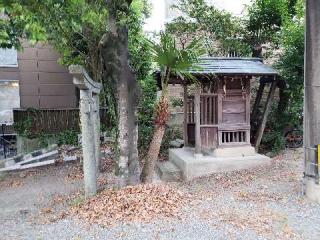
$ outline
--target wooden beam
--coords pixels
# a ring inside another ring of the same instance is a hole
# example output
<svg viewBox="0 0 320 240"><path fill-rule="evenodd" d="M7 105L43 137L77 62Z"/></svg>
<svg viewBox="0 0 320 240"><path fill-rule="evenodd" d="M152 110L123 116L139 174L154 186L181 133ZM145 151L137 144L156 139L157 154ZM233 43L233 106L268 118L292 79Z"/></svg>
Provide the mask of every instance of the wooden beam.
<svg viewBox="0 0 320 240"><path fill-rule="evenodd" d="M256 97L253 108L251 115L251 120L252 122L256 121L256 119L259 107L263 94L265 86L266 85L264 81L262 81L261 83L260 81L259 89L258 89Z"/></svg>
<svg viewBox="0 0 320 240"><path fill-rule="evenodd" d="M200 113L201 115L200 108L200 97L201 87L197 85L196 87L195 94L194 102L195 108L195 145L195 154L201 154L201 142L200 125Z"/></svg>
<svg viewBox="0 0 320 240"><path fill-rule="evenodd" d="M188 144L188 89L186 84L184 84L183 87L183 95L184 111L184 146L187 146Z"/></svg>
<svg viewBox="0 0 320 240"><path fill-rule="evenodd" d="M255 147L256 151L258 151L262 138L266 124L268 115L271 109L272 102L277 85L277 81L276 80L271 84L270 89L268 95L266 104L264 110L263 117L261 121L257 132L256 137Z"/></svg>

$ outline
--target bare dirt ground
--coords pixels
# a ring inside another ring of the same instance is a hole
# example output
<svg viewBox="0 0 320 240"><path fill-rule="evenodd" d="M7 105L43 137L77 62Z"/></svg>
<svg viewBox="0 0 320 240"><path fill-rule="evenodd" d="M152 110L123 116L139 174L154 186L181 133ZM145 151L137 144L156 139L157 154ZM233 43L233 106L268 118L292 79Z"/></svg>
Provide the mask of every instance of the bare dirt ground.
<svg viewBox="0 0 320 240"><path fill-rule="evenodd" d="M288 150L274 158L271 166L246 171L216 174L188 182L168 183L170 187L178 189L189 195L192 201L182 209L182 214L178 217L163 219L156 218L147 223L122 223L109 227L88 224L74 216L65 215L65 211L83 201L82 192L82 176L79 164L58 165L30 171L21 172L0 177L0 239L60 239L155 239L252 239L320 239L320 205L309 201L302 195L302 149ZM113 179L104 175L99 177L99 184L109 186L113 185Z"/></svg>

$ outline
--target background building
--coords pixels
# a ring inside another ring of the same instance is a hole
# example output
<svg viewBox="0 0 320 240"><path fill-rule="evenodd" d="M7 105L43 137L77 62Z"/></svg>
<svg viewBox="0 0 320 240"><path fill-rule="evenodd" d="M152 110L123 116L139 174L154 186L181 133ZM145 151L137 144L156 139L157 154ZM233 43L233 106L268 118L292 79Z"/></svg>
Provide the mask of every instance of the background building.
<svg viewBox="0 0 320 240"><path fill-rule="evenodd" d="M58 63L59 56L49 45L39 44L32 46L24 42L24 48L22 52L18 52L13 49L0 49L0 122L8 124L13 123L13 109L18 108L26 109L29 108L42 109L65 108L72 108L77 107L77 92L75 87L72 82L72 78L67 69Z"/></svg>

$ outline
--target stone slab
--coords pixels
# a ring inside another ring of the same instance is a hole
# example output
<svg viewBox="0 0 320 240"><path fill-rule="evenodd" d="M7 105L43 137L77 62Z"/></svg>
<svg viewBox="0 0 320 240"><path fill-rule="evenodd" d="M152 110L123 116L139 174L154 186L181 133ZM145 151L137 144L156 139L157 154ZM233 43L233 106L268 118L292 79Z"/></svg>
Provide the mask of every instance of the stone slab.
<svg viewBox="0 0 320 240"><path fill-rule="evenodd" d="M58 149L58 148L57 144L53 144L45 148L41 149L25 154L19 154L11 158L5 159L5 167L7 167L15 165L15 164L23 162L27 160L32 159L36 157L41 156L46 153L54 151Z"/></svg>
<svg viewBox="0 0 320 240"><path fill-rule="evenodd" d="M271 164L271 159L263 155L257 154L252 156L234 157L221 157L205 156L203 155L195 157L193 148L186 148L174 149L169 149L169 161L173 163L180 169L182 176L184 180L190 180L194 178L209 175L215 173L232 171L251 168L263 165Z"/></svg>
<svg viewBox="0 0 320 240"><path fill-rule="evenodd" d="M79 160L78 159L78 157L74 155L70 156L64 156L63 159L64 162L73 161Z"/></svg>
<svg viewBox="0 0 320 240"><path fill-rule="evenodd" d="M0 173L3 172L7 172L11 171L18 170L20 169L20 165L15 165L13 166L6 167L4 168L0 168Z"/></svg>
<svg viewBox="0 0 320 240"><path fill-rule="evenodd" d="M26 169L37 167L49 165L55 164L55 160L53 159L54 160L49 160L41 162L38 162L26 165L20 166L20 168L21 170Z"/></svg>
<svg viewBox="0 0 320 240"><path fill-rule="evenodd" d="M48 152L38 156L25 160L21 162L18 162L17 165L22 165L20 166L33 163L38 162L46 161L47 160L51 160L57 158L59 154L58 150L53 150L55 151Z"/></svg>
<svg viewBox="0 0 320 240"><path fill-rule="evenodd" d="M54 159L50 160L48 160L40 162L37 162L25 165L20 165L16 164L16 165L0 169L0 173L3 172L17 171L27 169L43 166L55 164L56 160Z"/></svg>

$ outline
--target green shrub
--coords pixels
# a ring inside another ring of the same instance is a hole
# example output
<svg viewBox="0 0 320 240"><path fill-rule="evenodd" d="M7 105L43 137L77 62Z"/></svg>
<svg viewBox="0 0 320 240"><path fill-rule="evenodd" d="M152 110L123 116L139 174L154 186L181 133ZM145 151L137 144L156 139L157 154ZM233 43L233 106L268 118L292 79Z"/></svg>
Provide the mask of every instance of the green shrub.
<svg viewBox="0 0 320 240"><path fill-rule="evenodd" d="M72 129L70 130L66 130L57 134L56 136L57 138L57 144L60 145L78 145L78 132Z"/></svg>
<svg viewBox="0 0 320 240"><path fill-rule="evenodd" d="M178 107L183 107L183 99L175 97L171 97L170 100L171 104L173 108Z"/></svg>
<svg viewBox="0 0 320 240"><path fill-rule="evenodd" d="M143 155L147 151L153 135L154 127L153 119L155 106L156 97L157 89L156 82L154 78L150 76L141 81L140 84L142 91L139 107L139 116L138 114L139 120L139 137L138 142L139 150Z"/></svg>
<svg viewBox="0 0 320 240"><path fill-rule="evenodd" d="M165 131L165 133L162 142L160 150L160 155L164 157L166 157L168 154L168 150L170 147L170 142L177 139L181 139L183 138L183 134L181 130L177 127L167 127Z"/></svg>
<svg viewBox="0 0 320 240"><path fill-rule="evenodd" d="M16 122L15 122L13 126L14 126L15 131L21 136L29 138L33 137L32 136L31 128L32 126L32 118L33 117L29 116L27 118L22 121Z"/></svg>

